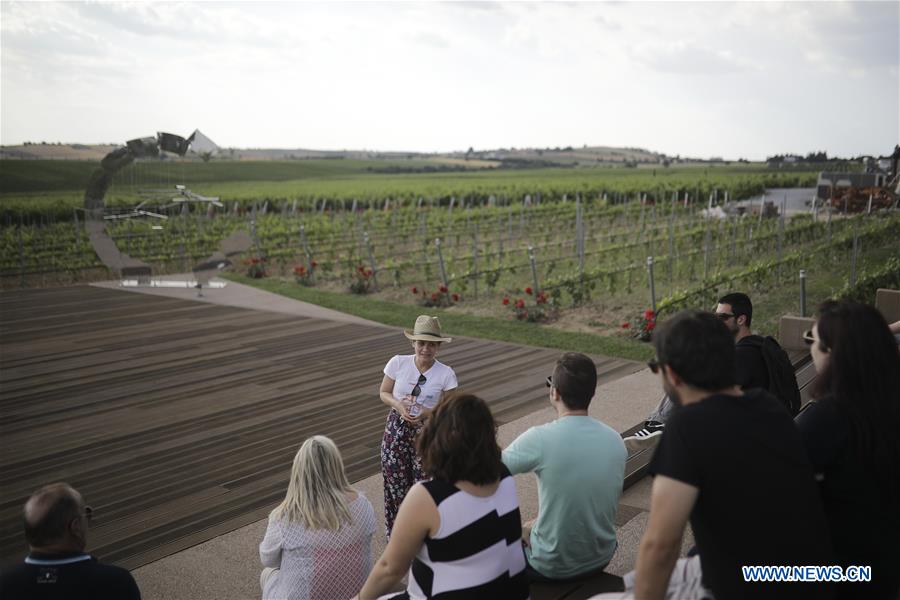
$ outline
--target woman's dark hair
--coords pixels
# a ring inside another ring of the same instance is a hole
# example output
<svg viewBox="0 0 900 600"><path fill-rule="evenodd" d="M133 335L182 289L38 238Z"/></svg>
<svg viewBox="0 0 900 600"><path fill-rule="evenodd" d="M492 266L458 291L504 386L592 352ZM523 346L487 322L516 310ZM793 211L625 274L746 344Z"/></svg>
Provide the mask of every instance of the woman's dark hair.
<svg viewBox="0 0 900 600"><path fill-rule="evenodd" d="M477 485L489 484L498 481L502 472L501 451L496 440L496 426L489 408L483 400L472 394L461 392L450 392L439 401L417 437L417 447L425 472L435 478L450 482L467 481Z"/></svg>
<svg viewBox="0 0 900 600"><path fill-rule="evenodd" d="M712 313L693 310L684 310L667 320L654 332L653 340L659 364L668 364L686 383L699 389L713 391L735 385L735 345L733 336L724 323Z"/></svg>
<svg viewBox="0 0 900 600"><path fill-rule="evenodd" d="M819 350L830 352L826 365L813 384L811 397L818 399L830 396L848 418L853 432L855 451L865 464L894 475L895 485L900 471L900 440L895 430L900 419L900 356L896 342L883 316L873 307L852 301L828 301L819 306L817 324Z"/></svg>

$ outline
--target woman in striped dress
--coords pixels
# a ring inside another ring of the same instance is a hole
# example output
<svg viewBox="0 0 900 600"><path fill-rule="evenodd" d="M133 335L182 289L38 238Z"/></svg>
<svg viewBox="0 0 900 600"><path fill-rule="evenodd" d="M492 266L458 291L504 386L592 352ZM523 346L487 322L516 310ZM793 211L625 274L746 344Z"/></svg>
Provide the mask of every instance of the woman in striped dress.
<svg viewBox="0 0 900 600"><path fill-rule="evenodd" d="M407 591L388 597L400 599L458 598L519 600L529 596L521 537L521 524L514 480L501 461L501 452L496 440L496 425L485 401L471 394L452 392L441 399L425 423L417 439L417 445L425 472L434 479L413 485L400 507L390 541L359 594L361 600L375 599L393 590L409 570Z"/></svg>

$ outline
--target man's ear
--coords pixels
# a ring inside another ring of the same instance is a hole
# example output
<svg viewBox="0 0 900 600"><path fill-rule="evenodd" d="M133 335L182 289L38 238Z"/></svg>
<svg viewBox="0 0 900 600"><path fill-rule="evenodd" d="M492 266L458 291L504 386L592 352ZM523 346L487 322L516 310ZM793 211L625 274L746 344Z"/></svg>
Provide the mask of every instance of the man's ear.
<svg viewBox="0 0 900 600"><path fill-rule="evenodd" d="M739 326L743 327L747 326L747 316L745 315L740 315L736 317L736 321Z"/></svg>

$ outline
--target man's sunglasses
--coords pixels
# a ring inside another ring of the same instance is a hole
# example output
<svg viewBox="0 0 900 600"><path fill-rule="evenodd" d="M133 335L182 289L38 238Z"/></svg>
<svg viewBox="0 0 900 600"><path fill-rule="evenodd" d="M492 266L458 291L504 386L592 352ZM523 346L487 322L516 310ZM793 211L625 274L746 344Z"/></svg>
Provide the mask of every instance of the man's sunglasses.
<svg viewBox="0 0 900 600"><path fill-rule="evenodd" d="M811 330L808 330L804 332L803 331L802 338L807 345L811 345L816 341L813 335Z"/></svg>
<svg viewBox="0 0 900 600"><path fill-rule="evenodd" d="M421 373L417 383L411 392L411 395L415 397L419 396L421 393L421 386L427 382L427 378Z"/></svg>
<svg viewBox="0 0 900 600"><path fill-rule="evenodd" d="M722 319L720 320L726 321L729 319L734 318L736 315L732 313L718 312L717 312L713 314L715 314L717 318Z"/></svg>

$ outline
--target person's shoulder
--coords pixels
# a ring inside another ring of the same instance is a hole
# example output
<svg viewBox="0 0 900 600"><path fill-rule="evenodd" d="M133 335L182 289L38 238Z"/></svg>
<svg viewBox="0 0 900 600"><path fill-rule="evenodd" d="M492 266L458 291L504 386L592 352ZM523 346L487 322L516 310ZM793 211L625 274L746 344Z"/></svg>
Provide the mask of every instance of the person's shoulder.
<svg viewBox="0 0 900 600"><path fill-rule="evenodd" d="M95 585L100 582L104 593L109 593L102 597L124 600L140 599L140 593L136 582L130 571L122 567L99 562L95 558L90 565L92 572L91 577Z"/></svg>
<svg viewBox="0 0 900 600"><path fill-rule="evenodd" d="M455 376L455 372L452 367L436 359L435 359L433 368L437 369L439 373L443 376L448 376L452 375Z"/></svg>

